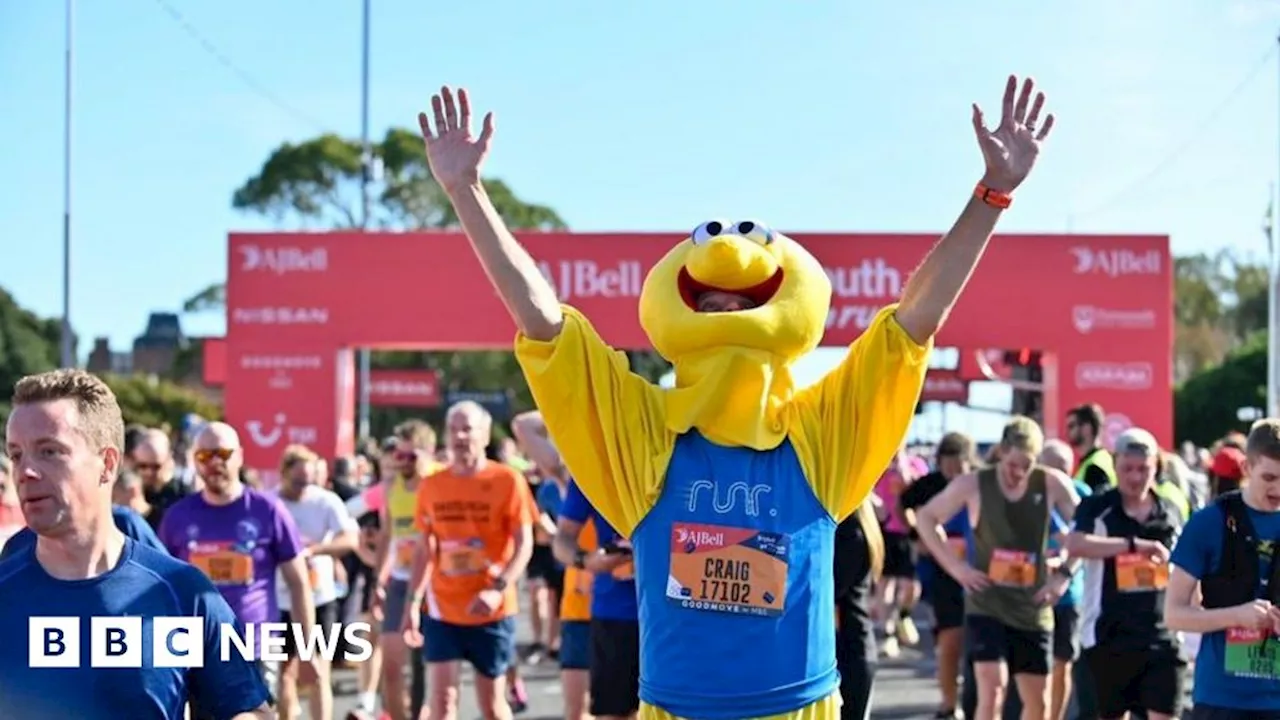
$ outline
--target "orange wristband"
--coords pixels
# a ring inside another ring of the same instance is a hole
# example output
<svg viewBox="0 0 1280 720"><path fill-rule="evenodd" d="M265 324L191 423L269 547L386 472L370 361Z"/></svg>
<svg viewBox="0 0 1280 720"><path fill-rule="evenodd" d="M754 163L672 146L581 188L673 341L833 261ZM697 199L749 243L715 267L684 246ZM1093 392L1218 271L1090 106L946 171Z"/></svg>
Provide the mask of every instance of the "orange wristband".
<svg viewBox="0 0 1280 720"><path fill-rule="evenodd" d="M1006 209L1010 207L1012 203L1012 196L1008 193L992 189L980 183L976 185L974 193L976 197L989 206L1001 209Z"/></svg>

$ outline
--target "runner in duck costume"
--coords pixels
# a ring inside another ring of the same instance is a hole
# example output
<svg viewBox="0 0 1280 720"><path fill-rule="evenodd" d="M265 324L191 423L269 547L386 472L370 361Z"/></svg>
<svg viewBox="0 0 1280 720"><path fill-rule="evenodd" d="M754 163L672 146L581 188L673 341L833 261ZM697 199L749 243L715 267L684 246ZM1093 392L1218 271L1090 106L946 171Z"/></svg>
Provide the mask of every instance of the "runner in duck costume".
<svg viewBox="0 0 1280 720"><path fill-rule="evenodd" d="M833 535L837 524L857 508L902 442L919 397L934 336L968 280L1015 188L1025 179L1053 120L1041 114L1044 97L1009 77L1000 127L989 132L975 104L973 119L987 170L953 229L934 248L907 285L900 302L882 309L836 369L811 387L796 387L792 363L820 344L833 292L823 266L798 243L756 221L705 221L652 268L644 284L639 307L641 323L655 349L675 366L675 388L663 389L630 372L625 355L608 347L581 313L558 302L554 290L501 221L478 180L493 133L493 116L486 115L480 135L472 136L468 98L444 88L433 100L434 125L424 113L419 118L433 175L448 194L478 257L520 329L515 350L547 426L580 488L595 507L634 546L641 625L641 718L657 719L838 718L840 714L833 617Z"/></svg>

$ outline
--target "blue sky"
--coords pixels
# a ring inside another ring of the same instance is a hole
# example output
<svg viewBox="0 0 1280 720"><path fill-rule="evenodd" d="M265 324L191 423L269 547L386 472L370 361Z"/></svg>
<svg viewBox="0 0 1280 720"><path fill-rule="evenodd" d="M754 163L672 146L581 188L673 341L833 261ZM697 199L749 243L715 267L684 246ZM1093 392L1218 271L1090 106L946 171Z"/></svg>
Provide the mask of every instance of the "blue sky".
<svg viewBox="0 0 1280 720"><path fill-rule="evenodd" d="M1075 0L1071 3L915 1L903 4L813 0L804 3L652 0L644 3L516 2L432 3L373 0L372 121L375 137L391 125L407 125L442 81L468 85L478 105L498 112L498 134L490 169L527 198L555 206L575 229L683 230L713 216L757 216L784 230L943 231L981 170L967 115L975 99L995 114L1006 72L1033 74L1047 92L1060 121L1040 166L1002 227L1006 230L1169 233L1177 252L1208 251L1227 245L1264 249L1259 223L1278 164L1277 63L1274 49L1280 24L1280 0ZM73 322L84 338L106 334L120 350L141 330L148 310L176 308L193 291L225 276L225 233L272 226L230 210L230 194L279 143L327 131L356 134L359 129L361 3L357 0L169 0L195 32L189 32L156 0L78 2L75 97ZM63 2L0 2L0 243L0 284L42 315L61 312ZM189 334L221 333L220 317L187 318Z"/></svg>

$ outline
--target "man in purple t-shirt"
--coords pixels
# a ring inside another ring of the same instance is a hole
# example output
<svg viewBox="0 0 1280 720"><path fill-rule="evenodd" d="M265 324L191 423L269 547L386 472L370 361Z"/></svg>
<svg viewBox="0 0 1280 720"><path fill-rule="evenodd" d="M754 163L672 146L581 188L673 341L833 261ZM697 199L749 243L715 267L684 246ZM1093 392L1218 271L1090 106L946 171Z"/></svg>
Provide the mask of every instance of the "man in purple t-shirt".
<svg viewBox="0 0 1280 720"><path fill-rule="evenodd" d="M301 625L306 638L312 636L314 615L304 544L291 514L273 497L243 485L238 478L243 459L237 431L223 423L210 423L195 438L195 461L204 486L200 493L183 498L169 508L162 521L158 536L170 553L205 572L244 625L279 622L280 614L276 597L277 569L287 585L292 607L303 609L291 617ZM270 688L276 688L276 666L261 659L262 641L260 630L254 627L254 647Z"/></svg>

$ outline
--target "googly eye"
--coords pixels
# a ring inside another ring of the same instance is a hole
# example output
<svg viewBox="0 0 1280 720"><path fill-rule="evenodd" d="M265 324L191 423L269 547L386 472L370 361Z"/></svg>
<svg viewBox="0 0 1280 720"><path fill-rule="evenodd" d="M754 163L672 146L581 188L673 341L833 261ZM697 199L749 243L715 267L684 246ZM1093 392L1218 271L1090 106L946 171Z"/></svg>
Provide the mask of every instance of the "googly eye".
<svg viewBox="0 0 1280 720"><path fill-rule="evenodd" d="M773 230L766 225L757 221L750 220L738 221L733 227L732 231L741 236L755 241L763 245L769 244L773 242L775 234Z"/></svg>
<svg viewBox="0 0 1280 720"><path fill-rule="evenodd" d="M725 232L729 225L729 223L719 220L711 220L699 225L693 232L691 236L694 244L702 244L719 235Z"/></svg>

